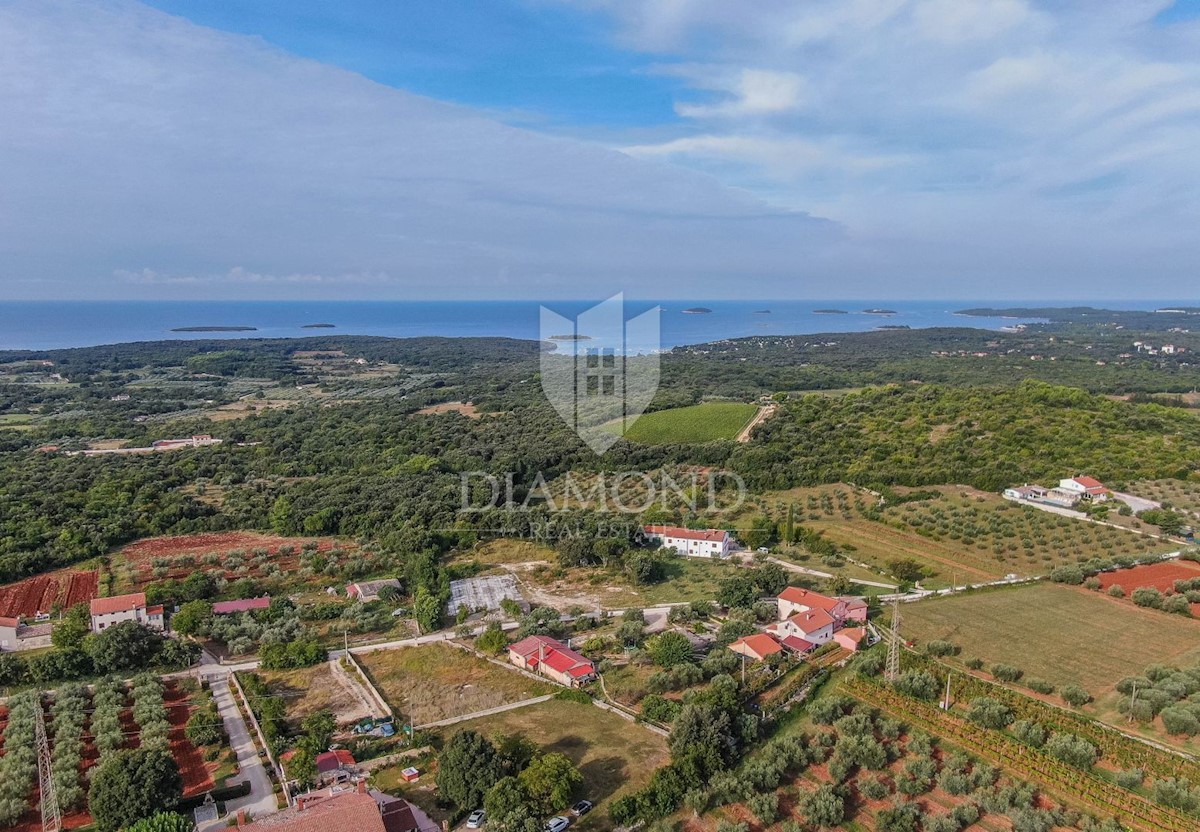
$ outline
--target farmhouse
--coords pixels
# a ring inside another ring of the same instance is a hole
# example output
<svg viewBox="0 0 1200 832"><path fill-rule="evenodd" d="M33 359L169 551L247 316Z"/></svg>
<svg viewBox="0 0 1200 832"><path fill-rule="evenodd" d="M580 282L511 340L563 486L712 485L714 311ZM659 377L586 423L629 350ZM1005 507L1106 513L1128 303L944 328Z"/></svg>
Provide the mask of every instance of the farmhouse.
<svg viewBox="0 0 1200 832"><path fill-rule="evenodd" d="M1076 495L1079 499L1100 502L1107 500L1111 497L1112 492L1099 481L1089 476L1079 476L1061 480L1057 489L1072 495Z"/></svg>
<svg viewBox="0 0 1200 832"><path fill-rule="evenodd" d="M243 812L238 814L238 828L254 830L279 830L289 832L439 832L440 827L420 809L408 801L366 787L366 782L362 781L357 788L345 787L333 787L299 795L293 807L268 815L252 823L245 823Z"/></svg>
<svg viewBox="0 0 1200 832"><path fill-rule="evenodd" d="M840 628L847 621L865 622L867 618L867 604L863 599L852 597L830 597L799 587L789 586L780 593L777 600L779 620L786 620L798 613L813 610L820 610L828 614L834 622L834 629Z"/></svg>
<svg viewBox="0 0 1200 832"><path fill-rule="evenodd" d="M18 618L0 617L0 651L16 651L18 638L17 633L20 623Z"/></svg>
<svg viewBox="0 0 1200 832"><path fill-rule="evenodd" d="M816 645L824 644L833 638L835 627L835 619L828 613L820 609L809 609L797 613L781 621L768 625L765 629L767 633L781 639L794 636Z"/></svg>
<svg viewBox="0 0 1200 832"><path fill-rule="evenodd" d="M347 584L346 589L348 597L364 602L379 600L381 591L386 587L392 587L399 593L401 586L399 580L392 578L358 582Z"/></svg>
<svg viewBox="0 0 1200 832"><path fill-rule="evenodd" d="M834 634L834 641L844 648L851 651L857 651L859 646L866 634L865 628L848 628L839 631Z"/></svg>
<svg viewBox="0 0 1200 832"><path fill-rule="evenodd" d="M212 611L214 615L223 615L258 610L264 610L269 608L271 600L270 596L265 595L260 597L217 602L212 605Z"/></svg>
<svg viewBox="0 0 1200 832"><path fill-rule="evenodd" d="M732 549L733 539L727 531L716 529L694 530L674 526L648 525L643 528L643 533L649 541L665 548L672 548L682 555L694 557L727 557Z"/></svg>
<svg viewBox="0 0 1200 832"><path fill-rule="evenodd" d="M574 650L554 639L546 636L534 635L521 640L508 647L510 662L520 668L546 676L565 686L577 686L595 678L595 668L593 662Z"/></svg>
<svg viewBox="0 0 1200 832"><path fill-rule="evenodd" d="M1047 493L1047 489L1037 484L1026 484L1021 486L1006 488L1003 492L1003 496L1008 499L1015 500L1039 500L1045 498Z"/></svg>
<svg viewBox="0 0 1200 832"><path fill-rule="evenodd" d="M133 621L160 631L164 629L164 614L162 605L148 606L145 593L133 593L124 595L94 599L90 602L91 624L91 632L98 633L113 625L126 621Z"/></svg>
<svg viewBox="0 0 1200 832"><path fill-rule="evenodd" d="M737 639L729 645L729 650L757 661L762 661L772 655L781 653L783 649L778 641L765 633L757 633Z"/></svg>
<svg viewBox="0 0 1200 832"><path fill-rule="evenodd" d="M49 647L51 643L52 623L41 623L30 625L22 624L19 618L11 617L0 617L0 652L11 652Z"/></svg>

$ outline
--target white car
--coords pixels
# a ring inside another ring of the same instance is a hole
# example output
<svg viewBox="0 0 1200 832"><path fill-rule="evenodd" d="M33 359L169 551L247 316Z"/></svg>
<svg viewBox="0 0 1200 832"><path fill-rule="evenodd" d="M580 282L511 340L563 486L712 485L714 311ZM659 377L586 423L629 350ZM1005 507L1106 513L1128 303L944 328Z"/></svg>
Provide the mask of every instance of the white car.
<svg viewBox="0 0 1200 832"><path fill-rule="evenodd" d="M564 816L555 816L546 823L545 829L549 832L562 832L568 828L570 824L570 819Z"/></svg>
<svg viewBox="0 0 1200 832"><path fill-rule="evenodd" d="M481 829L484 825L486 815L484 810L479 809L472 812L468 818L466 824L466 829Z"/></svg>

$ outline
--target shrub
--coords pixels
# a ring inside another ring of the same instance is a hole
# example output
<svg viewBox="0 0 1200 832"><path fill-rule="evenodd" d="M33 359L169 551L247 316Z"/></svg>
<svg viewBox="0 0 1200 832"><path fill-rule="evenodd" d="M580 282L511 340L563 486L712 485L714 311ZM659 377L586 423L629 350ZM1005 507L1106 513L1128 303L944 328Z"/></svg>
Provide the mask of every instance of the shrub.
<svg viewBox="0 0 1200 832"><path fill-rule="evenodd" d="M966 667L972 670L980 670L984 665L984 661L976 656L965 661L964 663Z"/></svg>
<svg viewBox="0 0 1200 832"><path fill-rule="evenodd" d="M1077 736L1067 733L1054 733L1045 745L1045 750L1050 754L1065 763L1084 770L1089 769L1094 765L1099 756L1099 751L1093 744Z"/></svg>
<svg viewBox="0 0 1200 832"><path fill-rule="evenodd" d="M969 719L984 727L999 730L1007 726L1013 722L1013 715L1012 710L998 700L988 697L980 697L972 701L968 714Z"/></svg>
<svg viewBox="0 0 1200 832"><path fill-rule="evenodd" d="M1018 741L1036 748L1042 747L1046 741L1047 731L1040 723L1030 720L1018 720L1012 724L1011 732Z"/></svg>
<svg viewBox="0 0 1200 832"><path fill-rule="evenodd" d="M941 657L957 655L961 652L961 648L951 642L943 640L933 640L925 645L925 652L929 655L937 657Z"/></svg>
<svg viewBox="0 0 1200 832"><path fill-rule="evenodd" d="M1115 776L1115 782L1123 788L1132 790L1140 787L1144 780L1145 775L1143 770L1138 768L1118 772Z"/></svg>
<svg viewBox="0 0 1200 832"><path fill-rule="evenodd" d="M1141 587L1133 591L1131 598L1135 604L1139 606L1153 608L1161 608L1163 604L1163 594L1156 589L1148 587Z"/></svg>
<svg viewBox="0 0 1200 832"><path fill-rule="evenodd" d="M1055 689L1054 685L1044 680L1035 678L1031 678L1026 681L1026 686L1037 693L1045 694L1049 694L1053 693Z"/></svg>
<svg viewBox="0 0 1200 832"><path fill-rule="evenodd" d="M1002 681L1009 682L1017 682L1023 675L1023 671L1013 666L1005 664L996 664L991 667L991 672L994 677Z"/></svg>
<svg viewBox="0 0 1200 832"><path fill-rule="evenodd" d="M1074 707L1079 707L1093 700L1091 696L1085 689L1077 685L1072 684L1063 687L1060 694L1064 701Z"/></svg>
<svg viewBox="0 0 1200 832"><path fill-rule="evenodd" d="M1121 598L1125 597L1125 591L1120 585L1114 584L1109 588L1108 593L1111 597L1117 598Z"/></svg>

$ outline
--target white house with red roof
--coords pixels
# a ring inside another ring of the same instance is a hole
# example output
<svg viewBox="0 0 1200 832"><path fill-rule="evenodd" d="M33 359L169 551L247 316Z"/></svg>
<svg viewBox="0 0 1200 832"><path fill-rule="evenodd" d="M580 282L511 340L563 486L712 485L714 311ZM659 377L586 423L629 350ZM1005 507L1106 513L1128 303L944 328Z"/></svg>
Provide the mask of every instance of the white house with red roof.
<svg viewBox="0 0 1200 832"><path fill-rule="evenodd" d="M800 612L812 610L820 610L829 614L834 621L836 630L848 621L866 622L867 618L867 604L863 599L854 597L831 597L799 587L788 586L777 596L777 603L780 620L785 620Z"/></svg>
<svg viewBox="0 0 1200 832"><path fill-rule="evenodd" d="M574 687L594 679L596 675L594 663L581 654L556 639L541 635L534 635L521 640L509 646L508 650L510 662L519 668L544 675L565 686Z"/></svg>
<svg viewBox="0 0 1200 832"><path fill-rule="evenodd" d="M1103 483L1093 477L1081 475L1075 477L1061 480L1058 487L1061 491L1077 496L1081 499L1101 502L1111 498L1112 492Z"/></svg>
<svg viewBox="0 0 1200 832"><path fill-rule="evenodd" d="M132 593L124 595L93 599L90 603L91 625L92 632L98 633L116 624L126 621L134 621L145 626L161 631L165 629L163 605L148 605L145 593Z"/></svg>
<svg viewBox="0 0 1200 832"><path fill-rule="evenodd" d="M732 536L724 530L716 529L693 530L675 526L655 525L643 526L643 532L647 539L660 545L665 548L672 548L682 555L694 557L713 557L726 558L732 550L734 542Z"/></svg>
<svg viewBox="0 0 1200 832"><path fill-rule="evenodd" d="M793 636L815 645L825 644L833 638L836 622L833 616L821 609L808 609L796 613L787 618L769 625L764 630L779 640Z"/></svg>

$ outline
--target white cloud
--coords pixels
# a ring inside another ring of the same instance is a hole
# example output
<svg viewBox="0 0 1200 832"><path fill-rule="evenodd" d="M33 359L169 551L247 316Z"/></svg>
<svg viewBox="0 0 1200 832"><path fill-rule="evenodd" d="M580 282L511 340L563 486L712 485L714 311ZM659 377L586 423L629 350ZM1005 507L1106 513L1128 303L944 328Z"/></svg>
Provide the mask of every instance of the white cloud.
<svg viewBox="0 0 1200 832"><path fill-rule="evenodd" d="M730 70L723 67L699 66L674 66L663 70L687 79L693 88L720 93L721 99L711 103L696 103L680 102L675 105L676 112L683 117L698 119L767 116L794 111L803 104L806 89L803 77L795 73L749 68Z"/></svg>

